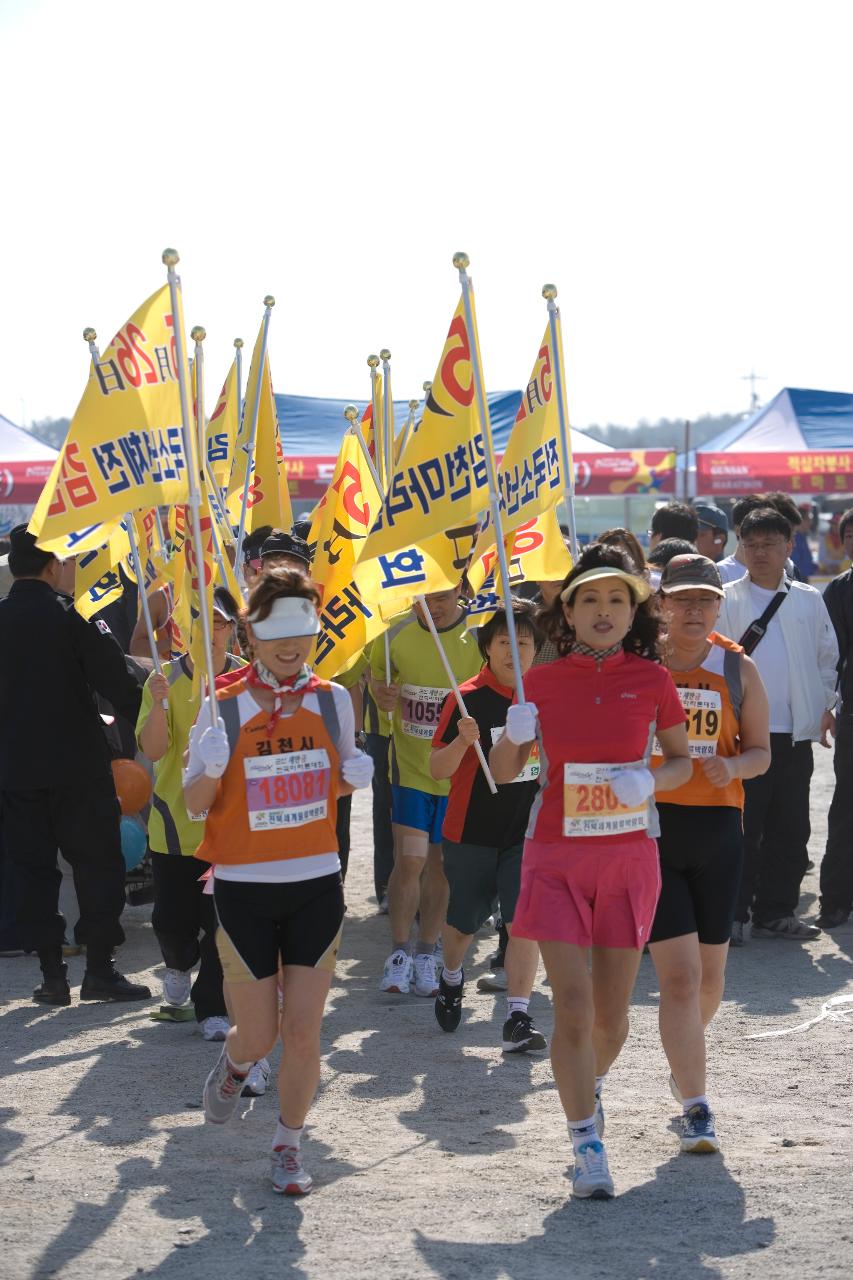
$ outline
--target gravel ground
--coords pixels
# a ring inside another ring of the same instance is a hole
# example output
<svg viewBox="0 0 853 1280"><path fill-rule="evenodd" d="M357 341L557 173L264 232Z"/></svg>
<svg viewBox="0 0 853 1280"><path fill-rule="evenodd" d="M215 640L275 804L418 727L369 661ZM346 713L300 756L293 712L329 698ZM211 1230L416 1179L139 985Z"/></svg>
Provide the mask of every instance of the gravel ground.
<svg viewBox="0 0 853 1280"><path fill-rule="evenodd" d="M724 1147L723 1157L681 1157L672 1128L674 1110L656 1027L656 982L650 961L644 957L635 995L631 1035L606 1087L608 1148L619 1195L614 1202L572 1203L565 1178L569 1143L547 1060L503 1057L496 1047L504 1015L503 998L476 994L471 981L463 1024L454 1038L439 1033L428 1000L380 995L377 986L389 935L371 897L371 843L368 798L359 795L354 806L352 858L344 945L324 1027L323 1078L304 1146L316 1191L298 1204L272 1195L265 1158L276 1116L274 1093L248 1104L227 1130L204 1127L200 1110L201 1085L219 1049L202 1041L195 1025L154 1023L146 1007L82 1006L46 1011L27 1000L38 976L33 958L0 960L2 1097L0 1139L0 1277L120 1278L343 1277L520 1280L544 1277L695 1280L722 1276L847 1277L853 1275L853 1003L800 1032L834 995L853 997L853 924L808 945L756 941L731 956L727 996L710 1037L710 1084ZM161 969L148 907L128 909L128 938L120 964L159 988ZM829 755L816 747L812 858L820 857L832 782ZM540 980L533 1002L538 1024L548 1035L552 1024L548 990ZM467 975L475 980L494 944L484 931ZM817 871L805 880L802 911L815 917ZM73 983L81 980L83 960L70 960Z"/></svg>

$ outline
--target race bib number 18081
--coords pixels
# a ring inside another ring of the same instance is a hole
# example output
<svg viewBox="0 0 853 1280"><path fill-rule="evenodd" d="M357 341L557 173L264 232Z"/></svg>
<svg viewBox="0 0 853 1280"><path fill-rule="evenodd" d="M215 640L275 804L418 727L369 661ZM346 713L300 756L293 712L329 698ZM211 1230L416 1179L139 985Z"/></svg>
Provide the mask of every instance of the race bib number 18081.
<svg viewBox="0 0 853 1280"><path fill-rule="evenodd" d="M330 762L325 748L248 758L244 760L247 807L250 831L261 831L302 826L326 818L330 780Z"/></svg>

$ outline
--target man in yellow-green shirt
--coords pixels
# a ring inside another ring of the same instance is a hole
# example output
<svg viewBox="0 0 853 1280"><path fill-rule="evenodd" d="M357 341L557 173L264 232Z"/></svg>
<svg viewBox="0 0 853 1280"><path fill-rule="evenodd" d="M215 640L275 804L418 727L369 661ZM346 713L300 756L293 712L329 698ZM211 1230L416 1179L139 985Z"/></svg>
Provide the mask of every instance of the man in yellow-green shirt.
<svg viewBox="0 0 853 1280"><path fill-rule="evenodd" d="M429 766L432 739L449 687L444 665L418 604L389 630L391 681L386 680L385 649L382 638L372 644L370 689L380 710L393 712L389 756L395 860L387 891L393 949L385 964L380 990L391 992L433 997L438 989L434 950L446 913L448 889L442 866L442 828L450 781L433 779ZM467 631L458 589L428 594L425 599L457 684L475 676L483 663L473 634ZM419 910L419 937L413 955L409 936Z"/></svg>

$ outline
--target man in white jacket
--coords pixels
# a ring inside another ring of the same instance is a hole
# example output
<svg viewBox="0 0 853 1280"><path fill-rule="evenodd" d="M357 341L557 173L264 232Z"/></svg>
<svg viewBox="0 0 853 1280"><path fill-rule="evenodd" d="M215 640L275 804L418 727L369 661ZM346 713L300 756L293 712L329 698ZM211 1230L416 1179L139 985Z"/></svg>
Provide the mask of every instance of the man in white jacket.
<svg viewBox="0 0 853 1280"><path fill-rule="evenodd" d="M751 937L804 941L817 937L821 930L798 919L795 913L808 860L807 845L810 834L809 787L813 766L812 741L829 748L828 733L834 737L838 648L834 630L822 598L815 589L785 577L785 565L793 548L791 524L777 511L768 508L749 511L741 524L739 545L748 571L742 579L726 585L717 631L745 644L759 670L770 701L771 766L765 775L745 782L744 862L731 945L743 945L745 923L752 917ZM754 628L753 645L743 638L752 624L758 622L779 592L786 593L764 628Z"/></svg>

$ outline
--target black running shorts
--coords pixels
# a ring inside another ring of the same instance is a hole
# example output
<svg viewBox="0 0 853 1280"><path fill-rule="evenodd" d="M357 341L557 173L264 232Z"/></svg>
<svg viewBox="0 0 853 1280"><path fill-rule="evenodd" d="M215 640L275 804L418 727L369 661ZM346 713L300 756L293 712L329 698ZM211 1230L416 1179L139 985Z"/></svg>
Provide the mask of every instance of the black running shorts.
<svg viewBox="0 0 853 1280"><path fill-rule="evenodd" d="M218 922L217 945L225 982L242 983L265 979L276 974L280 966L294 965L333 971L339 946L344 912L343 888L340 873L336 873L303 881L275 883L224 880L214 877L214 898Z"/></svg>
<svg viewBox="0 0 853 1280"><path fill-rule="evenodd" d="M523 847L523 842L503 849L466 843L456 843L445 838L442 843L444 871L449 885L449 900L446 917L448 924L463 934L474 935L499 903L503 923L512 923L519 893Z"/></svg>
<svg viewBox="0 0 853 1280"><path fill-rule="evenodd" d="M701 943L715 945L729 942L740 880L743 857L742 811L732 807L698 806L657 803L661 831L658 843L661 869L661 891L650 939L652 944L696 932Z"/></svg>

